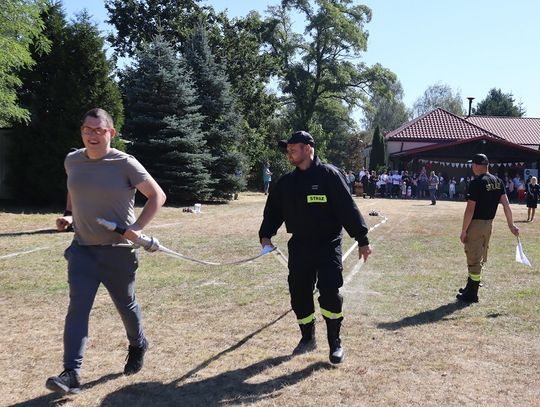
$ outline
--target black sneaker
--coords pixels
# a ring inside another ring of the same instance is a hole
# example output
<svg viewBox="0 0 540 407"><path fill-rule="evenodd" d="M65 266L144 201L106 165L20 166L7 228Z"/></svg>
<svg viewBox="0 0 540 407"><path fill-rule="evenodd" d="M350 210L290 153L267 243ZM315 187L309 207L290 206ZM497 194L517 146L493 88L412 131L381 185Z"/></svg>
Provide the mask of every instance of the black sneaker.
<svg viewBox="0 0 540 407"><path fill-rule="evenodd" d="M124 375L132 375L138 373L142 369L144 362L144 356L148 348L149 344L146 338L142 347L135 347L130 345L128 349L128 354L126 358L126 364L124 368Z"/></svg>
<svg viewBox="0 0 540 407"><path fill-rule="evenodd" d="M64 394L78 394L80 391L80 379L78 374L73 370L68 370L63 371L59 376L54 376L47 379L46 384L46 388L52 391Z"/></svg>

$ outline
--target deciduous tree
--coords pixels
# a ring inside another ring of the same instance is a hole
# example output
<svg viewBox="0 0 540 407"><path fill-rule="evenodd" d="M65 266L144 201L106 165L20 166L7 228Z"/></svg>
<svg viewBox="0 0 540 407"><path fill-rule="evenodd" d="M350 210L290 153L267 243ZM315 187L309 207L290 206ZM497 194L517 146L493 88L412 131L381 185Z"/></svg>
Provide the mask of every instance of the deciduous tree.
<svg viewBox="0 0 540 407"><path fill-rule="evenodd" d="M273 28L273 35L270 41L272 53L279 58L283 71L280 77L280 86L284 95L283 102L293 106L295 127L309 130L309 125L322 100L327 99L338 100L350 109L364 105L374 93L386 93L389 83L395 82L395 75L380 65L369 66L361 62L355 64L351 61L360 58L361 54L367 50L367 32L364 27L371 19L371 10L365 5L353 5L353 0L283 0L281 7L270 7L271 15L267 21ZM290 13L291 9L305 16L306 24L303 35L294 32Z"/></svg>
<svg viewBox="0 0 540 407"><path fill-rule="evenodd" d="M450 112L460 116L464 114L463 107L463 101L459 91L455 92L448 85L439 83L427 88L423 95L416 100L413 106L413 115L416 117L429 112L437 108L442 108Z"/></svg>
<svg viewBox="0 0 540 407"><path fill-rule="evenodd" d="M20 106L18 102L17 92L22 83L18 73L21 69L31 68L35 63L31 53L30 46L34 43L34 50L41 53L50 51L50 42L41 35L44 25L40 14L47 6L46 0L1 0L0 5L0 60L0 127L6 127L15 122L26 121L30 118L28 111Z"/></svg>
<svg viewBox="0 0 540 407"><path fill-rule="evenodd" d="M391 86L391 95L382 95L376 94L371 99L369 105L365 111L364 123L367 129L373 130L378 126L383 135L399 127L410 120L411 113L402 100L403 96L403 90L399 80Z"/></svg>

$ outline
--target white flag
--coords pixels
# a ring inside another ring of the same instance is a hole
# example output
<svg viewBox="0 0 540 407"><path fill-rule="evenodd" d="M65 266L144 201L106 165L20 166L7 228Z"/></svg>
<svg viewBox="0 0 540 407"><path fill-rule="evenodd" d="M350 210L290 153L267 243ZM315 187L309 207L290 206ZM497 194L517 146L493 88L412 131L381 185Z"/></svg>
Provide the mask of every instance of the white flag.
<svg viewBox="0 0 540 407"><path fill-rule="evenodd" d="M516 262L524 264L528 266L532 266L530 262L526 256L523 251L522 245L520 240L518 236L517 240L516 253L515 258Z"/></svg>

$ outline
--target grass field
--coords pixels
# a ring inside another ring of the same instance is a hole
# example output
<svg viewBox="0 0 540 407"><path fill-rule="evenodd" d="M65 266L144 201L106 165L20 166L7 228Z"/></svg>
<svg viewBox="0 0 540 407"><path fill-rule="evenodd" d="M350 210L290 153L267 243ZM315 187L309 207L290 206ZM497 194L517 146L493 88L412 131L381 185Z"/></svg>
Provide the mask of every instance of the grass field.
<svg viewBox="0 0 540 407"><path fill-rule="evenodd" d="M379 223L382 217L366 216L373 209L389 219L369 234L374 253L366 264L359 263L353 253L345 262L345 318L342 337L347 356L342 366L329 365L324 322L319 318L317 351L291 359L290 354L300 336L290 308L285 269L272 254L242 266L204 266L171 258L159 253L141 253L137 290L150 347L144 370L130 378L121 375L128 346L121 322L105 290L100 287L90 319L90 338L82 372L83 390L80 395L61 398L43 387L47 377L61 372L63 323L68 299L64 253L72 234L29 234L6 236L8 232L28 231L52 226L57 213L0 213L0 406L315 406L540 406L540 223L519 223L525 252L534 267L526 267L514 261L516 241L507 228L501 208L497 216L478 304L465 307L454 301L457 290L467 278L464 252L459 239L464 202L440 202L431 207L428 201L377 200L356 200L371 227ZM219 262L253 256L260 251L257 234L265 198L263 194L247 193L228 205L203 205L201 214L184 213L180 208L164 208L146 232L159 238L163 245L192 257ZM512 204L515 220L526 220L526 207ZM274 241L286 253L287 234L282 229ZM344 252L354 242L344 238Z"/></svg>

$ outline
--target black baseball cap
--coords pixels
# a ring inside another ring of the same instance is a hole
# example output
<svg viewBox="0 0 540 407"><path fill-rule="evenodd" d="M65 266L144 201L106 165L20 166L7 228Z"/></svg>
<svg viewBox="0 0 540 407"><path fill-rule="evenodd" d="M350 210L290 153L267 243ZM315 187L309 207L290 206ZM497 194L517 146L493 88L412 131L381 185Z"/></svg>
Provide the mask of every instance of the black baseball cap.
<svg viewBox="0 0 540 407"><path fill-rule="evenodd" d="M489 163L489 161L486 155L484 154L475 154L472 159L473 160L468 160L468 163L472 163L480 165L488 165Z"/></svg>
<svg viewBox="0 0 540 407"><path fill-rule="evenodd" d="M285 147L289 144L296 144L300 143L307 144L314 146L315 144L314 140L310 133L309 133L305 131L297 131L292 134L288 140L281 140L278 142L278 146L281 147Z"/></svg>

